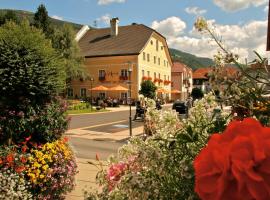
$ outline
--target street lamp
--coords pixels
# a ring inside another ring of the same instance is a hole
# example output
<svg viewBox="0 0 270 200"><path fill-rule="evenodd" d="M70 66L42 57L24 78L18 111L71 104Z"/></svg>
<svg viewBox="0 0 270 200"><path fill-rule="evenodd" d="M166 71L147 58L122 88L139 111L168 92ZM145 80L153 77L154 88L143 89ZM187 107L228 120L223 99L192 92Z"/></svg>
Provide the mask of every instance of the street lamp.
<svg viewBox="0 0 270 200"><path fill-rule="evenodd" d="M132 68L132 64L129 60L128 64L128 68L129 82L128 80L129 88L128 92L129 106L129 132L131 138L132 135L132 124L131 109L131 76Z"/></svg>
<svg viewBox="0 0 270 200"><path fill-rule="evenodd" d="M92 76L90 79L90 88L91 86L90 95L90 108L92 112L92 102L93 104L92 96L93 98L92 93L92 89L93 85L92 85L94 81L94 79Z"/></svg>

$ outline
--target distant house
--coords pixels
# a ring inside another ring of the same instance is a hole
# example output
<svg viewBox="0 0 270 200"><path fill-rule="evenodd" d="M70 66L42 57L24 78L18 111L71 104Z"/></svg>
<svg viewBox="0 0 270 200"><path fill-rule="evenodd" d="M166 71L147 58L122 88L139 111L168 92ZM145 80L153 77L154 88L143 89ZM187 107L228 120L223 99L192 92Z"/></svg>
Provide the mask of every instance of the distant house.
<svg viewBox="0 0 270 200"><path fill-rule="evenodd" d="M179 93L177 92L172 93L171 97L174 101L176 99L185 100L187 99L192 90L193 85L192 74L192 69L184 64L179 62L175 62L173 63L172 72L172 76L171 74L172 80L172 91L179 91Z"/></svg>
<svg viewBox="0 0 270 200"><path fill-rule="evenodd" d="M214 67L205 67L207 68L202 68L196 69L193 73L193 87L195 88L199 88L205 93L207 93L212 89L211 86L209 82L210 75L213 73ZM230 66L226 66L225 69L226 70L222 72L223 75L228 77L229 78L236 77L239 72L236 67Z"/></svg>
<svg viewBox="0 0 270 200"><path fill-rule="evenodd" d="M73 80L68 92L69 97L89 97L91 87L104 86L110 89L115 86L121 86L124 88L128 89L129 70L131 70L131 98L136 99L138 98L141 82L145 80L151 80L161 89L167 93L163 95L169 95L171 87L170 83L171 79L171 72L172 62L166 40L166 38L156 31L142 24L135 24L124 26L118 26L119 19L114 17L111 21L111 27L98 29L89 29L88 27L84 26L80 32L78 32L76 39L77 40L82 53L85 59L85 65L92 79L92 83L90 80L83 81L77 80ZM93 96L119 98L123 99L127 98L128 92L126 91L117 91L105 90L103 91L93 91Z"/></svg>

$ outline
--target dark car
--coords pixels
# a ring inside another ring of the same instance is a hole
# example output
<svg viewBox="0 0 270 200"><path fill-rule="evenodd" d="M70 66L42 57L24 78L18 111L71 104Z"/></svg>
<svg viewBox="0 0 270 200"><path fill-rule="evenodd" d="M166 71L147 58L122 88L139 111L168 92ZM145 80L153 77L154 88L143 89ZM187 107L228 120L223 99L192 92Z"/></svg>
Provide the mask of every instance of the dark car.
<svg viewBox="0 0 270 200"><path fill-rule="evenodd" d="M172 109L176 110L176 112L178 112L180 114L187 114L188 107L187 106L185 102L184 101L176 100L173 104Z"/></svg>

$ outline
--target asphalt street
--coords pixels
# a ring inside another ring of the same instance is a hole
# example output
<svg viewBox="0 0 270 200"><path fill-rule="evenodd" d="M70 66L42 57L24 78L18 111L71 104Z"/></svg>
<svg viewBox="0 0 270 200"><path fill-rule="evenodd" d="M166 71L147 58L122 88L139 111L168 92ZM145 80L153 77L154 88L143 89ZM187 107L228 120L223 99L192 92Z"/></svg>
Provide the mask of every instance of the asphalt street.
<svg viewBox="0 0 270 200"><path fill-rule="evenodd" d="M71 120L69 129L81 128L85 127L94 126L101 124L111 123L121 121L128 120L129 116L129 111L127 110L128 111L110 112L98 113L92 114L74 115L71 116ZM132 119L133 117L136 111L132 111Z"/></svg>

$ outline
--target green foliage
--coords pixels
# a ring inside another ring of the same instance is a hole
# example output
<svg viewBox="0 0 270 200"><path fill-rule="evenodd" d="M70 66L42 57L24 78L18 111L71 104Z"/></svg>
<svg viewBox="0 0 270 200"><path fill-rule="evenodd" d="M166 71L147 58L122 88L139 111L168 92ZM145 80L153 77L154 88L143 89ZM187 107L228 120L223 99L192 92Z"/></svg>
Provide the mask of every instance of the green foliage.
<svg viewBox="0 0 270 200"><path fill-rule="evenodd" d="M0 13L0 26L4 24L9 21L12 21L16 23L19 23L19 20L15 12L11 10L9 10L4 13Z"/></svg>
<svg viewBox="0 0 270 200"><path fill-rule="evenodd" d="M55 99L59 92L63 91L65 87L65 73L62 62L57 53L52 47L50 41L46 39L39 29L29 26L29 22L23 21L21 24L17 25L11 21L0 27L0 77L0 131L1 143L20 142L20 140L30 136L33 141L41 143L54 140L60 137L67 127L67 120L60 104Z"/></svg>
<svg viewBox="0 0 270 200"><path fill-rule="evenodd" d="M203 96L204 95L201 89L199 88L193 88L191 94L191 95L194 100L197 99L201 99Z"/></svg>
<svg viewBox="0 0 270 200"><path fill-rule="evenodd" d="M65 73L64 73L62 61L59 56L51 46L50 41L46 40L40 31L32 27L25 21L19 25L9 22L0 28L0 55L1 53L0 62L0 106L11 107L16 108L22 101L27 99L32 103L47 102L51 95L55 95L64 90L65 84Z"/></svg>
<svg viewBox="0 0 270 200"><path fill-rule="evenodd" d="M20 111L10 110L7 112L2 112L0 122L0 144L5 144L9 139L13 143L19 143L23 142L27 138L29 138L29 141L39 144L45 144L43 143L54 141L60 138L65 131L66 131L68 127L68 123L65 112L67 108L65 102L58 98L55 98L50 102L43 105L35 105L21 106Z"/></svg>
<svg viewBox="0 0 270 200"><path fill-rule="evenodd" d="M80 53L80 50L78 44L75 40L75 32L71 25L64 24L66 25L63 26L56 30L52 40L53 46L56 50L58 50L64 59L64 64L66 73L66 77L67 81L68 82L73 79L79 78L86 79L87 77L87 73L83 65L83 58Z"/></svg>
<svg viewBox="0 0 270 200"><path fill-rule="evenodd" d="M25 19L29 21L32 25L34 22L34 13L28 11L18 10L10 10L14 12L19 20L19 21L23 21ZM75 29L73 30L79 31L83 25L74 23L61 20L56 19L49 17L49 19L51 23L54 27L60 27L64 25L64 24L68 24L72 26ZM3 15L8 11L11 11L7 9L0 9L0 16Z"/></svg>
<svg viewBox="0 0 270 200"><path fill-rule="evenodd" d="M198 57L194 55L174 49L169 49L172 57L173 61L178 61L185 64L190 67L194 70L199 68L208 67L214 65L214 63L212 59L206 58Z"/></svg>
<svg viewBox="0 0 270 200"><path fill-rule="evenodd" d="M145 97L152 99L154 99L156 95L156 92L157 88L153 82L149 80L145 80L147 81L143 81L141 84L141 88L139 92L139 94L141 94Z"/></svg>
<svg viewBox="0 0 270 200"><path fill-rule="evenodd" d="M48 13L46 9L45 5L41 4L38 8L35 14L34 15L34 21L33 25L37 28L42 30L48 38L51 38L53 34L53 28L49 19Z"/></svg>

